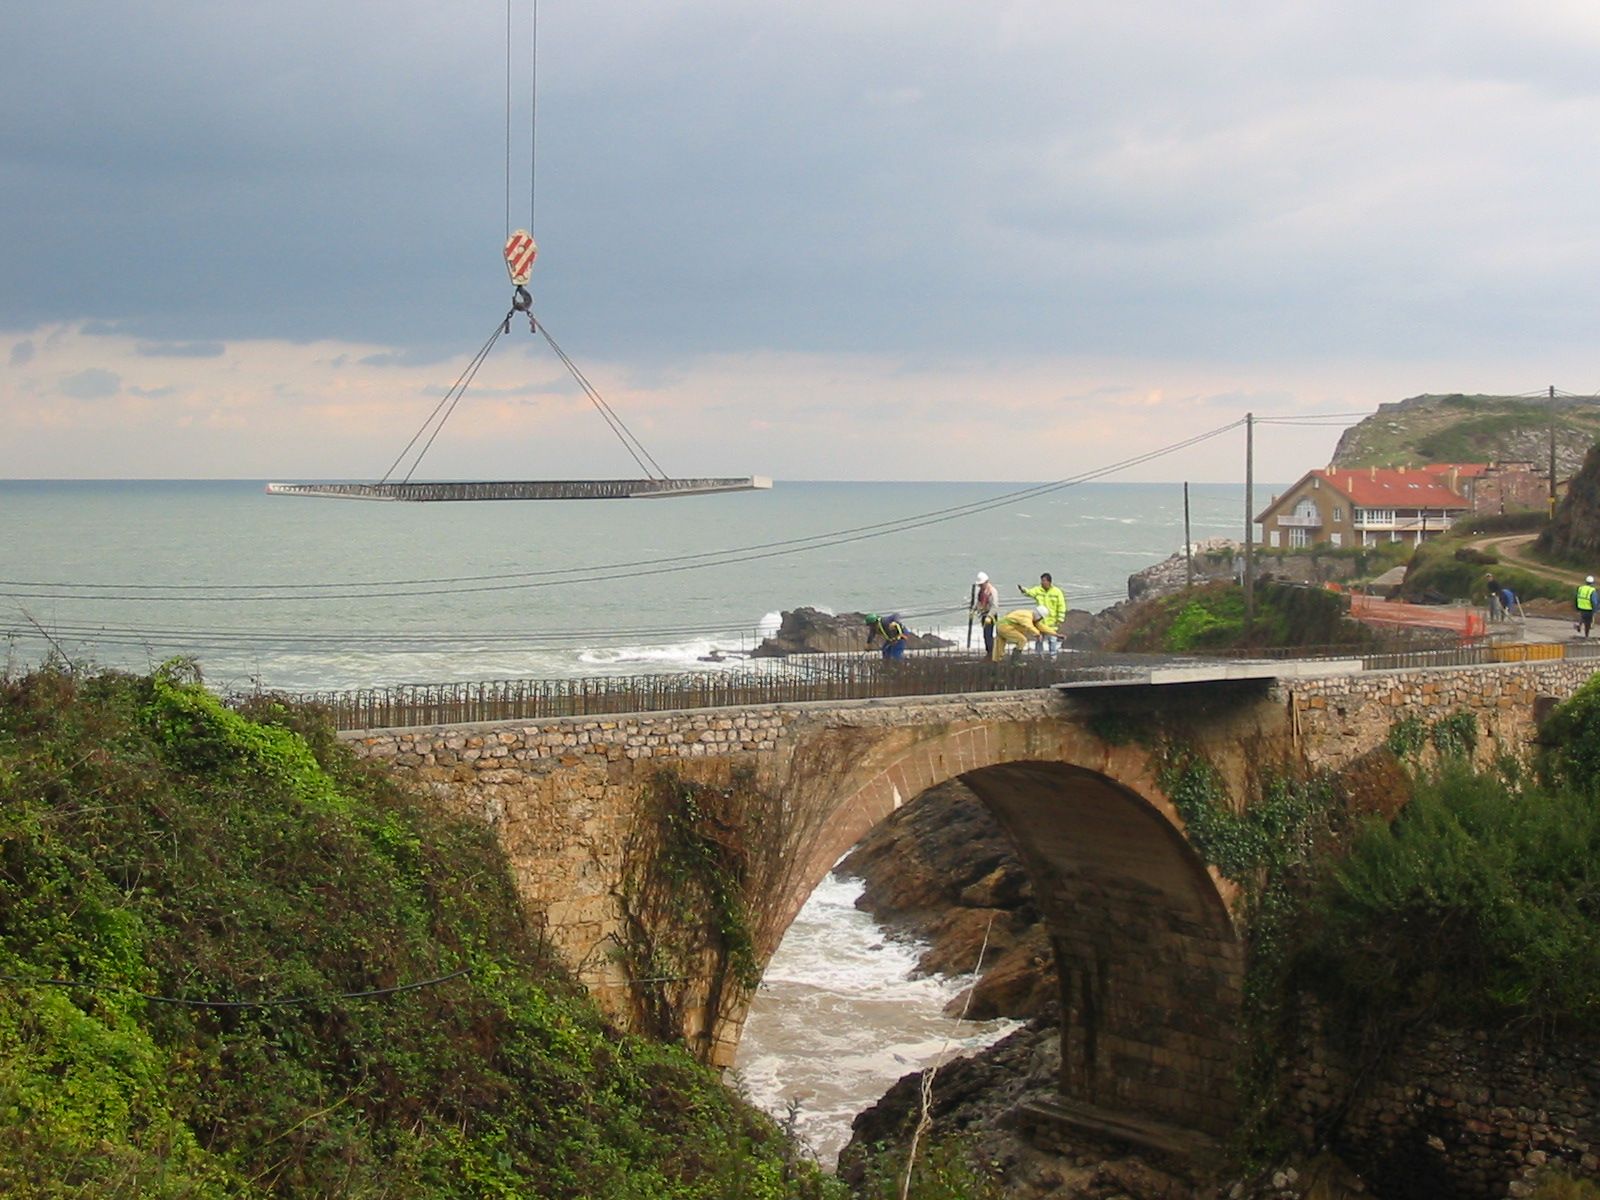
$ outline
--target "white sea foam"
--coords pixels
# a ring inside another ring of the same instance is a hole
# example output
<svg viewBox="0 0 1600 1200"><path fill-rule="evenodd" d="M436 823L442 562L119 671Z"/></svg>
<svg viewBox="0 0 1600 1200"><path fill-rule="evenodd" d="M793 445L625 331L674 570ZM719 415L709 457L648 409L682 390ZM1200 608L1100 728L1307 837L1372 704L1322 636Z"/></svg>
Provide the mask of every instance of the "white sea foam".
<svg viewBox="0 0 1600 1200"><path fill-rule="evenodd" d="M798 1101L797 1131L828 1168L848 1138L853 1115L876 1100L900 1076L941 1059L985 1046L1016 1026L1016 1021L960 1022L942 1016L943 1008L971 979L912 976L922 947L891 938L853 904L861 889L861 882L830 876L813 892L769 965L746 1022L736 1063L737 1077L752 1100L781 1119L791 1100Z"/></svg>

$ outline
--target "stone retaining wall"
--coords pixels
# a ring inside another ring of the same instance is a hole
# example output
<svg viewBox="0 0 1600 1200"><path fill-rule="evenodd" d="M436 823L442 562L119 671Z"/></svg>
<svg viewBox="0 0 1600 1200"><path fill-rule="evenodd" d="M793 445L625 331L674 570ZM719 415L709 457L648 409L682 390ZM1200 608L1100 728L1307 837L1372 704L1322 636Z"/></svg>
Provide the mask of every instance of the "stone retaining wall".
<svg viewBox="0 0 1600 1200"><path fill-rule="evenodd" d="M1503 751L1518 752L1534 739L1541 698L1567 699L1600 667L1600 661L1555 661L1475 666L1446 669L1409 669L1367 672L1323 679L1283 681L1274 687L1273 696L1289 707L1291 735L1312 767L1339 767L1382 745L1392 727L1402 718L1416 716L1429 723L1460 710L1473 713L1479 721L1478 761L1487 763Z"/></svg>
<svg viewBox="0 0 1600 1200"><path fill-rule="evenodd" d="M1321 1042L1307 1049L1307 1063L1293 1078L1294 1116L1307 1146L1329 1141L1321 1130L1333 1128L1332 1148L1369 1179L1382 1181L1384 1195L1402 1200L1502 1200L1529 1195L1540 1172L1558 1163L1574 1177L1594 1179L1600 1169L1600 1043L1556 1036L1546 1041L1487 1033L1431 1029L1412 1034L1388 1064L1380 1081L1364 1083L1350 1061Z"/></svg>

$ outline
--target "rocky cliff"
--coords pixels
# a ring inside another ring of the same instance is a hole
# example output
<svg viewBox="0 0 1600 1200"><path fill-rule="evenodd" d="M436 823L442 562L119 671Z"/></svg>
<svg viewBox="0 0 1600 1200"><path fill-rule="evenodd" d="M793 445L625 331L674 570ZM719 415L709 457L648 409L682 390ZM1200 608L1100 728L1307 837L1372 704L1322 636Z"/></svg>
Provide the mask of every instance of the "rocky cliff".
<svg viewBox="0 0 1600 1200"><path fill-rule="evenodd" d="M953 1000L948 1011L979 1021L996 1017L1029 1018L1044 1012L1055 999L1053 955L1034 903L1031 885L1006 836L985 807L958 781L934 788L878 826L837 867L839 875L862 879L866 885L857 905L885 927L929 943L918 965L921 972L960 975L981 967L981 979L970 997L964 993Z"/></svg>
<svg viewBox="0 0 1600 1200"><path fill-rule="evenodd" d="M1572 479L1565 495L1558 505L1552 521L1541 534L1537 543L1539 550L1556 558L1592 569L1600 565L1600 444L1590 448L1582 467Z"/></svg>
<svg viewBox="0 0 1600 1200"><path fill-rule="evenodd" d="M1561 396L1546 398L1454 394L1422 395L1379 406L1377 412L1346 430L1337 444L1331 464L1342 467L1397 466L1449 461L1525 461L1542 471L1548 464L1553 430L1558 478L1567 478L1577 471L1592 445L1600 438L1600 398Z"/></svg>

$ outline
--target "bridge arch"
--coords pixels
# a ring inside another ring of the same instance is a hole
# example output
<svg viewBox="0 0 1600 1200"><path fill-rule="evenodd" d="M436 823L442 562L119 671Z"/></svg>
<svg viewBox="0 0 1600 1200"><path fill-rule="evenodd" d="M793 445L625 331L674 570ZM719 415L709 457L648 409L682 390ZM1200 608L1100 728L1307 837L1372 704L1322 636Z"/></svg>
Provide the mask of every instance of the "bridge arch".
<svg viewBox="0 0 1600 1200"><path fill-rule="evenodd" d="M959 779L990 810L1009 838L1031 880L1054 947L1062 1007L1062 1091L1067 1100L1098 1114L1133 1114L1220 1136L1231 1129L1236 1108L1234 1077L1243 970L1242 943L1229 909L1237 888L1202 861L1185 837L1183 821L1155 779L1146 750L1109 744L1081 725L1034 711L1013 719L918 723L861 737L859 725L840 725L799 734L785 798L790 810L810 808L791 853L792 872L781 901L763 922L763 953L769 956L805 901L838 859L894 811L939 784ZM744 1015L741 1010L719 1036L729 1057Z"/></svg>

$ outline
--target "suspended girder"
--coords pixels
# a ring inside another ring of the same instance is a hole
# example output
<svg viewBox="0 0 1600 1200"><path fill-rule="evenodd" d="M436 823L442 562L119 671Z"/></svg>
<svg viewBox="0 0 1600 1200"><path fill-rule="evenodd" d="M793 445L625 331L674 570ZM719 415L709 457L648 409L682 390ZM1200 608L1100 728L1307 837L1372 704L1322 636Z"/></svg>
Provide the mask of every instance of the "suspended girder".
<svg viewBox="0 0 1600 1200"><path fill-rule="evenodd" d="M773 481L766 476L734 478L702 478L494 481L269 483L265 490L270 494L369 500L422 502L505 500L577 500L653 498L770 489Z"/></svg>

